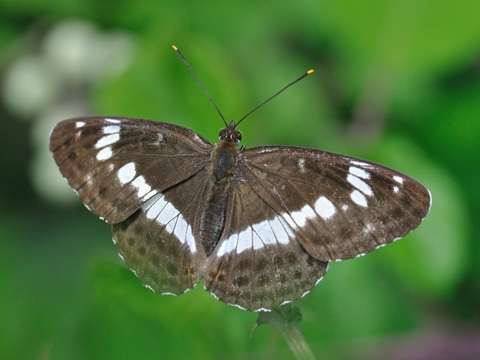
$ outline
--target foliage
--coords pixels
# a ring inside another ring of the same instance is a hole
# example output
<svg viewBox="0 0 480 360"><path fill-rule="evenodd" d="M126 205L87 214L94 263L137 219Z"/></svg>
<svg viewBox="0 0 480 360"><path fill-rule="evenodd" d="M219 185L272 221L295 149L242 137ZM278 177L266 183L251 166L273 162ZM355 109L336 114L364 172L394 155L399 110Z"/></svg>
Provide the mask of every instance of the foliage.
<svg viewBox="0 0 480 360"><path fill-rule="evenodd" d="M479 334L480 234L473 231L480 217L478 162L480 151L480 86L478 69L480 8L471 1L334 0L293 2L149 1L138 2L46 1L2 0L0 4L0 137L0 161L3 175L0 179L0 280L3 290L0 299L0 356L5 359L52 358L64 359L249 358L290 358L287 345L273 329L263 325L249 336L257 315L224 305L199 287L179 297L160 296L147 291L116 257L108 227L86 211L63 184L47 150L48 130L55 122L71 116L97 114L151 118L186 126L215 141L222 122L170 45L175 44L182 50L227 118L239 118L310 67L316 72L249 117L241 126L246 146L277 143L315 147L377 161L411 175L426 185L433 194L433 209L419 229L400 241L363 258L332 265L324 280L298 304L302 311L306 338L317 356L332 359L387 358L396 352L395 340L408 341L402 349L414 348L422 337L461 329Z"/></svg>

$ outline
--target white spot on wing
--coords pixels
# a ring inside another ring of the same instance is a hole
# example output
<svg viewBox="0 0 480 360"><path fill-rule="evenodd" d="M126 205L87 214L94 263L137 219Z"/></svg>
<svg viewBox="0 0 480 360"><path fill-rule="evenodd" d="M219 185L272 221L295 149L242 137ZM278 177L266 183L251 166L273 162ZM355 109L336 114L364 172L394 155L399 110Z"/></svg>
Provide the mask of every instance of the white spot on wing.
<svg viewBox="0 0 480 360"><path fill-rule="evenodd" d="M279 244L287 244L294 235L282 217L277 216L273 219L264 221L252 225L239 233L232 234L222 242L217 252L217 256L219 257L234 251L238 254L248 249L258 250L265 246Z"/></svg>
<svg viewBox="0 0 480 360"><path fill-rule="evenodd" d="M394 186L393 189L394 193L398 194L399 193L399 189L398 186Z"/></svg>
<svg viewBox="0 0 480 360"><path fill-rule="evenodd" d="M305 160L304 158L300 158L298 161L298 165L301 173L304 173L305 171Z"/></svg>
<svg viewBox="0 0 480 360"><path fill-rule="evenodd" d="M350 196L353 202L354 202L358 205L362 206L363 207L368 207L368 204L365 196L360 191L356 190L354 190L351 194Z"/></svg>
<svg viewBox="0 0 480 360"><path fill-rule="evenodd" d="M292 218L288 213L284 213L283 215L282 213L283 218L288 224L291 228L296 228L297 226L293 219Z"/></svg>
<svg viewBox="0 0 480 360"><path fill-rule="evenodd" d="M149 219L155 219L160 213L166 205L166 202L162 200L163 196L162 194L157 194L157 195L153 197L144 203L141 207L141 208L145 213L146 211L146 217Z"/></svg>
<svg viewBox="0 0 480 360"><path fill-rule="evenodd" d="M186 221L182 214L175 208L173 204L165 200L163 194L157 194L147 201L140 208L145 212L148 219L153 220L164 226L166 231L176 236L179 241L183 244L186 244L193 254L197 251L195 240L192 231L191 227Z"/></svg>
<svg viewBox="0 0 480 360"><path fill-rule="evenodd" d="M251 228L247 228L247 229L239 233L238 237L237 238L236 244L232 244L233 248L236 248L237 253L239 253L250 248L252 248L253 244L253 235L252 230Z"/></svg>
<svg viewBox="0 0 480 360"><path fill-rule="evenodd" d="M293 220L296 225L296 227L303 227L306 223L307 219L315 217L315 212L307 203L302 209L298 211L292 212L290 214Z"/></svg>
<svg viewBox="0 0 480 360"><path fill-rule="evenodd" d="M155 140L152 144L155 146L159 146L164 140L164 135L161 133L157 133L157 137L156 142Z"/></svg>
<svg viewBox="0 0 480 360"><path fill-rule="evenodd" d="M351 160L351 164L359 166L365 168L371 168L374 167L370 164L364 162L358 161L354 161L356 160L352 161Z"/></svg>
<svg viewBox="0 0 480 360"><path fill-rule="evenodd" d="M283 244L288 244L290 240L294 235L290 228L286 223L285 219L282 217L277 216L272 220L269 221L273 234L275 237L278 243Z"/></svg>
<svg viewBox="0 0 480 360"><path fill-rule="evenodd" d="M264 244L261 238L254 232L252 234L252 246L254 250L260 249L261 248L265 246L267 244ZM238 249L237 252L239 252Z"/></svg>
<svg viewBox="0 0 480 360"><path fill-rule="evenodd" d="M138 192L137 196L140 198L141 198L148 193L151 189L151 188L146 182L144 177L143 176L139 176L136 178L131 183L131 185L135 186L137 188Z"/></svg>
<svg viewBox="0 0 480 360"><path fill-rule="evenodd" d="M370 179L370 173L369 173L362 169L357 167L352 166L350 167L349 168L349 173L363 179Z"/></svg>
<svg viewBox="0 0 480 360"><path fill-rule="evenodd" d="M315 206L315 212L321 216L324 220L328 220L329 219L334 215L336 211L335 207L331 201L324 196L322 196L316 201Z"/></svg>
<svg viewBox="0 0 480 360"><path fill-rule="evenodd" d="M113 133L115 134L110 134L102 137L99 139L95 145L95 148L99 149L112 144L116 142L120 139L120 134L118 133Z"/></svg>
<svg viewBox="0 0 480 360"><path fill-rule="evenodd" d="M361 179L354 175L350 174L347 177L347 181L364 194L368 196L374 195L369 185Z"/></svg>
<svg viewBox="0 0 480 360"><path fill-rule="evenodd" d="M375 230L375 226L374 225L370 223L366 223L365 226L365 228L363 230L364 233L369 233Z"/></svg>
<svg viewBox="0 0 480 360"><path fill-rule="evenodd" d="M117 175L120 182L123 185L130 182L131 181L135 178L136 174L135 164L132 162L130 162L120 168Z"/></svg>
<svg viewBox="0 0 480 360"><path fill-rule="evenodd" d="M403 184L404 179L402 177L398 176L394 175L396 176L393 176L393 179L400 184Z"/></svg>
<svg viewBox="0 0 480 360"><path fill-rule="evenodd" d="M76 128L78 128L83 127L86 123L82 121L78 121L77 123L76 121Z"/></svg>
<svg viewBox="0 0 480 360"><path fill-rule="evenodd" d="M106 134L110 134L119 133L120 131L120 126L116 126L110 125L109 126L105 126L103 129L103 133Z"/></svg>
<svg viewBox="0 0 480 360"><path fill-rule="evenodd" d="M116 124L121 122L121 121L116 119L106 118L105 121L107 122Z"/></svg>
<svg viewBox="0 0 480 360"><path fill-rule="evenodd" d="M99 151L96 156L97 160L102 161L109 159L112 155L112 148L109 146L108 146Z"/></svg>
<svg viewBox="0 0 480 360"><path fill-rule="evenodd" d="M222 242L217 253L218 258L219 257L229 253L235 250L239 238L242 233L241 231L241 233L237 233L233 234Z"/></svg>
<svg viewBox="0 0 480 360"><path fill-rule="evenodd" d="M254 248L259 248L264 246L262 245L274 244L277 242L271 228L270 224L268 220L252 225L253 232L254 242L253 244Z"/></svg>

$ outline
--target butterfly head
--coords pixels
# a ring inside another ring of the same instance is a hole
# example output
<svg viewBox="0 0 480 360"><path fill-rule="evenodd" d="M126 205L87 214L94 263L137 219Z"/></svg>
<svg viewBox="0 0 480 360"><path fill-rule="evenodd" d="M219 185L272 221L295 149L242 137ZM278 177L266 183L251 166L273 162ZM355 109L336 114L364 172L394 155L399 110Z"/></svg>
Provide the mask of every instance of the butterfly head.
<svg viewBox="0 0 480 360"><path fill-rule="evenodd" d="M236 130L236 124L234 120L232 120L228 126L227 128L224 128L220 130L219 135L219 139L224 142L237 144L241 141L242 137L242 133L240 131Z"/></svg>

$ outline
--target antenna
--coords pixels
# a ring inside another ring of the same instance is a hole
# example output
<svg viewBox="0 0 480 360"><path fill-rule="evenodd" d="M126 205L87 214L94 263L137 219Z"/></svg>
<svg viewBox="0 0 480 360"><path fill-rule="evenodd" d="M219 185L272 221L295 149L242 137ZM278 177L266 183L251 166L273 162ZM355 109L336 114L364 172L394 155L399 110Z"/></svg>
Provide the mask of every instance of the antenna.
<svg viewBox="0 0 480 360"><path fill-rule="evenodd" d="M237 125L238 125L247 117L251 114L258 109L277 96L288 88L314 72L314 70L312 69L306 72L296 79L285 86L279 91L258 105L241 118L236 124Z"/></svg>
<svg viewBox="0 0 480 360"><path fill-rule="evenodd" d="M223 115L214 101L206 89L196 73L192 67L178 48L174 45L172 45L173 50L177 53L182 60L190 71L198 84L219 114L223 121L226 127L228 127L228 125Z"/></svg>
<svg viewBox="0 0 480 360"><path fill-rule="evenodd" d="M198 84L206 95L217 111L222 119L226 127L229 127L223 115L214 101L202 83L192 67L178 48L174 45L172 45L173 50L177 53L182 60L191 72ZM293 81L288 84L272 96L267 99L255 107L245 115L237 122L235 126L237 126L246 118L251 114L274 98L276 97L288 88L314 72L314 70L312 69L306 72Z"/></svg>

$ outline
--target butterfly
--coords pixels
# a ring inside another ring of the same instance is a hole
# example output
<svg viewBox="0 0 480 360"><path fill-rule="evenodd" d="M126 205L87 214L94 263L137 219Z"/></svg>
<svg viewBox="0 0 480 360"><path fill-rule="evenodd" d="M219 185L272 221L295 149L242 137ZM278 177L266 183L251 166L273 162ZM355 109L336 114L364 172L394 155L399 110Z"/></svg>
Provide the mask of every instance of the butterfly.
<svg viewBox="0 0 480 360"><path fill-rule="evenodd" d="M290 146L260 146L247 149L239 144L243 136L233 120L219 132L219 141L214 145L192 130L169 123L122 117L82 117L62 121L55 126L50 137L50 149L61 173L89 210L112 225L112 235L121 257L147 287L160 294L181 294L193 288L202 278L206 290L225 303L253 311L267 311L303 297L322 279L330 261L349 259L363 255L404 236L417 227L428 214L431 202L430 192L415 180L390 168L368 161L320 150Z"/></svg>

